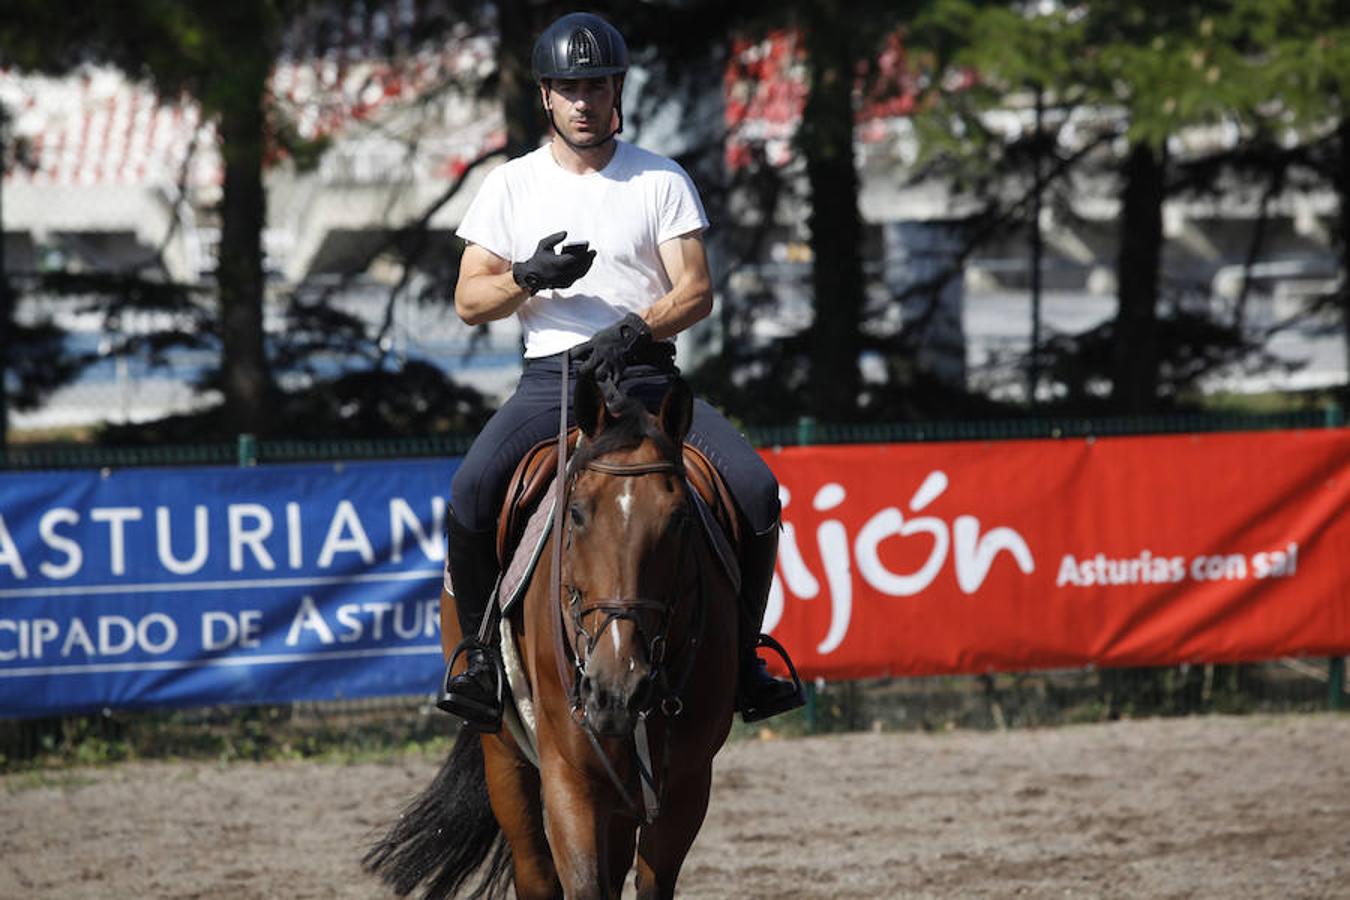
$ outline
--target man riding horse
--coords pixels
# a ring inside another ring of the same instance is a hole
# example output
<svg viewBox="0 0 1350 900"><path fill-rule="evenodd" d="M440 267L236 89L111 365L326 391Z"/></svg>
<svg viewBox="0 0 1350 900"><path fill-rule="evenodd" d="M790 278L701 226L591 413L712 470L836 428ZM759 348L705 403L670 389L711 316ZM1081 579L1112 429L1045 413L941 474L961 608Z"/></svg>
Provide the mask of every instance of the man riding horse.
<svg viewBox="0 0 1350 900"><path fill-rule="evenodd" d="M654 408L677 375L673 338L709 314L714 303L701 234L709 225L695 186L678 163L617 139L622 127L621 91L629 60L624 38L597 14L575 13L561 17L542 32L533 49L533 71L553 132L550 142L491 171L456 232L466 243L455 294L456 313L471 326L517 314L525 337L524 368L517 389L489 421L464 458L453 479L447 523L447 565L464 642L454 656L465 655L466 665L458 675L448 668L437 705L479 730L496 731L501 721L496 650L476 639L499 573L494 527L513 471L531 448L557 433L562 365L574 366ZM770 676L756 651L777 552L780 507L777 482L766 464L731 424L707 403L697 400L688 439L721 471L741 517L741 629L738 702L744 720L762 719L802 705L803 699L795 683Z"/></svg>

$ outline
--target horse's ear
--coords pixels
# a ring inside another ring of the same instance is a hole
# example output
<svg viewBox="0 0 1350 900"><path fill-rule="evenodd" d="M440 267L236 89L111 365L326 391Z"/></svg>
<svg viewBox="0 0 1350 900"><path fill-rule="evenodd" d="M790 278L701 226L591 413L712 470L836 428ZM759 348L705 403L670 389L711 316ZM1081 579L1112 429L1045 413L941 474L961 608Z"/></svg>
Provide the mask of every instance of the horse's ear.
<svg viewBox="0 0 1350 900"><path fill-rule="evenodd" d="M585 373L578 376L575 391L573 405L574 419L588 438L593 438L603 427L607 415L603 396L597 381L592 373Z"/></svg>
<svg viewBox="0 0 1350 900"><path fill-rule="evenodd" d="M660 404L659 421L662 429L675 444L681 444L688 433L692 423L693 407L693 393L684 380L676 378Z"/></svg>

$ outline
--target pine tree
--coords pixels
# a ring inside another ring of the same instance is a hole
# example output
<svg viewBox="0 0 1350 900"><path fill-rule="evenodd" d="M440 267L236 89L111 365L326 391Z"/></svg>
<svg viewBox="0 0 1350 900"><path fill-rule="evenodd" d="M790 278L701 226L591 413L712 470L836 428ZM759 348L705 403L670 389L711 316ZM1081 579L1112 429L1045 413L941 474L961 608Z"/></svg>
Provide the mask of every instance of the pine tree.
<svg viewBox="0 0 1350 900"><path fill-rule="evenodd" d="M1128 4L1090 2L1031 10L953 0L939 0L915 27L915 40L934 51L944 72L957 68L973 74L975 85L941 93L920 124L931 150L958 174L956 185L990 198L984 214L995 234L1021 221L1034 230L1041 192L1047 190L1064 218L1073 219L1075 193L1082 177L1113 178L1120 210L1117 222L1117 313L1108 325L1081 336L1052 342L1041 358L1083 407L1138 414L1175 401L1181 387L1205 370L1250 349L1232 324L1205 319L1172 302L1162 278L1163 206L1179 188L1178 161L1169 151L1170 140L1193 126L1241 119L1247 107L1251 49L1250 23L1226 2L1173 3L1150 0ZM1024 128L1009 140L987 124L989 111L1028 109L1033 100L1049 112L1049 132ZM1078 114L1073 145L1061 141L1057 133L1073 112ZM1109 401L1103 406L1093 383L1109 385ZM1039 161L1049 156L1044 176L1037 176Z"/></svg>

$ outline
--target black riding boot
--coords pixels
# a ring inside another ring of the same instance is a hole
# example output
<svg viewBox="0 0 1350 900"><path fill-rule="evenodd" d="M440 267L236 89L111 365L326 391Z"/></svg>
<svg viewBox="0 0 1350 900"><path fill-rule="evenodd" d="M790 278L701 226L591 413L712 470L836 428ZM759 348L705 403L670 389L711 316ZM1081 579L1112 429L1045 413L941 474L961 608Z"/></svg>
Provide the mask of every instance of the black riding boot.
<svg viewBox="0 0 1350 900"><path fill-rule="evenodd" d="M742 616L739 667L738 707L745 722L758 721L804 705L805 701L801 685L786 651L774 640L760 632L771 586L777 552L779 524L776 520L772 527L762 534L753 534L747 530L741 557L742 588L740 597ZM757 653L759 646L767 646L780 654L792 673L791 681L771 676Z"/></svg>
<svg viewBox="0 0 1350 900"><path fill-rule="evenodd" d="M492 597L499 573L494 531L477 532L469 530L458 521L452 510L447 510L447 565L451 576L457 613L463 637L447 665L442 687L436 705L442 710L462 718L468 728L485 732L496 732L500 727L502 712L502 684L501 667L492 648L478 639L479 629ZM465 671L452 676L451 669L460 654L468 657Z"/></svg>

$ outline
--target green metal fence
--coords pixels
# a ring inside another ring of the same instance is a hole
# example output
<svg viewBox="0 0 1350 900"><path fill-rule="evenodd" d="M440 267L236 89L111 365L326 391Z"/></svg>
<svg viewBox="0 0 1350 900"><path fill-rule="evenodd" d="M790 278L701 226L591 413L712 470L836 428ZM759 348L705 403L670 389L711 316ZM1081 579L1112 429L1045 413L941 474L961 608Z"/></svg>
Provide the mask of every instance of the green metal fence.
<svg viewBox="0 0 1350 900"><path fill-rule="evenodd" d="M750 441L759 447L823 444L1075 438L1157 434L1324 428L1344 425L1342 409L1332 405L1326 409L1276 414L1196 414L1090 418L1033 418L1000 420L868 423L827 423L804 417L790 424L746 428ZM454 456L464 454L473 439L471 434L446 434L383 439L257 440L246 434L233 443L131 447L64 444L11 445L0 450L0 469L17 470L254 464L340 460Z"/></svg>
<svg viewBox="0 0 1350 900"><path fill-rule="evenodd" d="M174 445L125 447L63 444L39 445L11 445L0 452L0 470L41 470L83 468L111 468L254 464L421 457L448 457L464 454L473 440L471 435L446 434L429 436L380 439L258 440L250 435L241 435L237 441L194 445Z"/></svg>
<svg viewBox="0 0 1350 900"><path fill-rule="evenodd" d="M1121 436L1129 435L1303 429L1333 427L1343 424L1342 411L1337 405L1325 409L1276 414L1187 414L1086 418L1033 418L998 420L883 423L820 423L805 417L790 425L752 427L747 431L758 446L782 446L808 444L871 443L943 441L974 441Z"/></svg>

